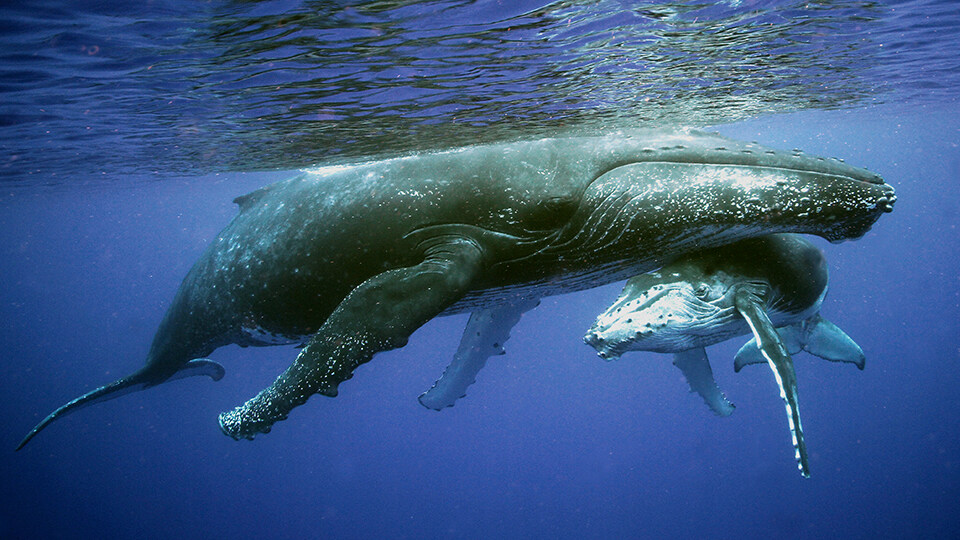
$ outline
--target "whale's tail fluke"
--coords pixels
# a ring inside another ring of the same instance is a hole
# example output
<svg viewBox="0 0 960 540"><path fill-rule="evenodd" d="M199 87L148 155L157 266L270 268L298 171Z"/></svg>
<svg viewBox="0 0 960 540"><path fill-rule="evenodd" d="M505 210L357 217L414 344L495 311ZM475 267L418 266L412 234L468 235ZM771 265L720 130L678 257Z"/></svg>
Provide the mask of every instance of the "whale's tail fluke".
<svg viewBox="0 0 960 540"><path fill-rule="evenodd" d="M25 436L16 448L17 452L24 447L32 438L54 421L92 404L108 401L130 393L145 389L169 380L198 375L205 375L215 380L220 380L224 374L224 368L216 362L206 359L196 359L188 362L179 370L172 375L163 374L158 375L156 370L149 365L129 376L120 379L91 391L65 404L54 411L45 418Z"/></svg>

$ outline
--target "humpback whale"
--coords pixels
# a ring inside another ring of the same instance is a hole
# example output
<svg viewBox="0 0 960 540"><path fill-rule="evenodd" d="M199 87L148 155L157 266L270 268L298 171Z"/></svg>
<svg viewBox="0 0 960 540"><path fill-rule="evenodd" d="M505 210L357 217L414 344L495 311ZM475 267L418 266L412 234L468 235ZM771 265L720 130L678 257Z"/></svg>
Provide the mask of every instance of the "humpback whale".
<svg viewBox="0 0 960 540"><path fill-rule="evenodd" d="M597 319L583 339L604 359L613 360L628 351L649 351L674 354L673 362L684 374L692 391L699 393L709 407L720 416L730 415L734 408L717 386L704 347L749 333L754 336L735 356L735 371L751 363L767 363L771 368L783 399L800 472L805 477L809 476L808 457L800 418L797 383L791 355L803 350L831 361L852 363L863 369L864 355L860 347L840 329L818 314L828 287L827 264L822 252L806 239L793 234L779 234L745 240L716 248L686 254L658 271L636 276L627 282L619 298Z"/></svg>
<svg viewBox="0 0 960 540"><path fill-rule="evenodd" d="M566 137L477 146L311 170L235 199L240 211L198 259L181 284L156 333L144 365L130 375L93 390L56 409L27 434L18 449L53 421L88 405L187 375L223 376L221 365L205 358L222 345L303 345L292 364L276 381L243 404L219 416L221 431L238 440L266 432L314 394L337 396L339 384L376 353L403 346L412 332L438 315L499 309L515 302L597 286L656 269L685 252L777 232L811 233L835 242L860 237L894 204L894 190L874 173L834 160L772 149L690 129L614 133L600 137Z"/></svg>

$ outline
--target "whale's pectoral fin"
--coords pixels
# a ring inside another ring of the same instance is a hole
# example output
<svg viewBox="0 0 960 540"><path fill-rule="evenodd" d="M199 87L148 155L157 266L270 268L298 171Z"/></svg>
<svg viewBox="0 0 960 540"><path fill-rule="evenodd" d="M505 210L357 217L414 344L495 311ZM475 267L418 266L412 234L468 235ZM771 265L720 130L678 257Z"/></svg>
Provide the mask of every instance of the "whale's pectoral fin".
<svg viewBox="0 0 960 540"><path fill-rule="evenodd" d="M807 326L806 322L799 322L794 324L778 328L776 330L781 340L782 345L789 355L793 355L803 350L807 332ZM756 338L754 337L741 347L737 353L734 360L734 366L735 372L739 372L745 365L767 363L767 361L758 347Z"/></svg>
<svg viewBox="0 0 960 540"><path fill-rule="evenodd" d="M714 413L720 416L729 416L733 411L735 406L727 400L715 381L713 374L705 349L701 347L688 350L674 354L673 364L682 371L690 387L691 391L696 392L701 396Z"/></svg>
<svg viewBox="0 0 960 540"><path fill-rule="evenodd" d="M806 337L806 325L802 322L778 328L776 330L781 340L782 345L789 355L793 355L803 350ZM736 354L734 360L734 366L735 372L739 372L744 366L754 364L766 364L767 360L763 355L757 344L757 339L752 337L749 341L740 348Z"/></svg>
<svg viewBox="0 0 960 540"><path fill-rule="evenodd" d="M222 365L209 359L202 358L189 361L172 376L167 380L173 380L195 376L207 376L215 381L219 381L225 375L225 371Z"/></svg>
<svg viewBox="0 0 960 540"><path fill-rule="evenodd" d="M815 315L805 322L806 328L805 338L802 343L803 349L812 354L829 361L853 363L862 371L865 365L865 356L860 346L838 327L831 322L817 315Z"/></svg>
<svg viewBox="0 0 960 540"><path fill-rule="evenodd" d="M285 419L292 409L302 404L316 392L335 397L339 383L350 378L355 368L371 359L375 353L403 346L414 331L460 298L469 288L482 266L483 250L476 242L465 238L452 238L448 236L440 239L427 249L425 260L418 265L386 271L369 279L348 294L298 355L294 363L270 386L241 406L220 415L220 426L224 433L236 439L253 438L256 434L268 432L275 422Z"/></svg>
<svg viewBox="0 0 960 540"><path fill-rule="evenodd" d="M817 314L805 321L777 329L785 348L790 355L803 350L828 361L852 363L862 370L865 365L865 356L860 346L836 325ZM736 354L734 368L738 372L746 365L766 362L756 344L756 339L751 339Z"/></svg>
<svg viewBox="0 0 960 540"><path fill-rule="evenodd" d="M465 396L467 388L474 383L478 373L484 366L487 360L491 356L504 354L503 344L509 339L511 329L520 319L523 313L536 307L540 303L539 298L521 298L507 305L477 311L472 313L464 330L457 352L443 374L430 389L419 396L419 402L425 407L439 411L444 408L453 406L458 399Z"/></svg>
<svg viewBox="0 0 960 540"><path fill-rule="evenodd" d="M743 287L735 294L735 304L739 312L747 321L754 335L759 351L766 360L773 372L780 390L781 397L784 401L796 457L801 474L805 477L809 477L808 457L799 413L797 383L792 360L772 323L763 308L764 302L756 292L747 287Z"/></svg>

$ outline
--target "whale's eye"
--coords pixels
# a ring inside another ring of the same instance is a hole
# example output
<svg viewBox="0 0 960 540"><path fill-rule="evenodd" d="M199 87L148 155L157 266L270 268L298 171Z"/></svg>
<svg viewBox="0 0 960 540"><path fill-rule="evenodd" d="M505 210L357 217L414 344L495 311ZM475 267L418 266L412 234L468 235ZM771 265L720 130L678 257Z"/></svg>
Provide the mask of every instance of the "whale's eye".
<svg viewBox="0 0 960 540"><path fill-rule="evenodd" d="M706 299L708 296L710 291L710 287L704 283L700 283L695 290L695 295L700 299Z"/></svg>
<svg viewBox="0 0 960 540"><path fill-rule="evenodd" d="M552 197L541 202L525 219L524 225L527 230L534 231L541 231L557 229L563 227L570 219L578 208L579 200L571 197Z"/></svg>

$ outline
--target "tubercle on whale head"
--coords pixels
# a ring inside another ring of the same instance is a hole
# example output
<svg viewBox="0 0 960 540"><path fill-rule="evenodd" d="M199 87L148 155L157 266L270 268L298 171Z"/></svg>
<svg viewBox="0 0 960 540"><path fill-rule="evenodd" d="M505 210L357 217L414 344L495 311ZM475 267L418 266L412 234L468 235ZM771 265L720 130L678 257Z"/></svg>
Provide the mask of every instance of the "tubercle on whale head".
<svg viewBox="0 0 960 540"><path fill-rule="evenodd" d="M850 175L816 170L731 166L713 166L713 170L701 175L695 183L713 183L720 188L715 196L717 200L705 210L713 210L714 216L700 216L706 221L718 226L747 226L762 234L789 232L815 234L833 242L858 238L864 235L882 214L891 212L896 199L894 189L883 182L879 176L864 170L851 168Z"/></svg>
<svg viewBox="0 0 960 540"><path fill-rule="evenodd" d="M777 195L766 211L766 217L772 225L783 225L797 229L784 232L803 232L818 235L833 243L861 238L884 213L892 212L896 199L895 190L875 175L869 181L843 176L804 171L796 171L797 181L795 185L787 185L785 190Z"/></svg>

